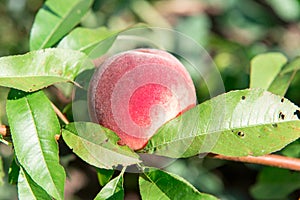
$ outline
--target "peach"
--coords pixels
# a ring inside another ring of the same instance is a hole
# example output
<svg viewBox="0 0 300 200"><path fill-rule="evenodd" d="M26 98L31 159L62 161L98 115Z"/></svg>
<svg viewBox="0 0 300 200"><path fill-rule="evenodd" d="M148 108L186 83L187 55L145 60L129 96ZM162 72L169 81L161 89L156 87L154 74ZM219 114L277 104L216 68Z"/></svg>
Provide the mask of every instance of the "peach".
<svg viewBox="0 0 300 200"><path fill-rule="evenodd" d="M88 95L89 111L92 121L100 124L114 131L120 138L119 144L128 145L132 150L137 150L143 148L151 137L163 124L179 115L184 111L196 105L196 98L195 89L191 77L183 65L173 56L164 50L142 48L119 53L105 60L95 72L90 82Z"/></svg>

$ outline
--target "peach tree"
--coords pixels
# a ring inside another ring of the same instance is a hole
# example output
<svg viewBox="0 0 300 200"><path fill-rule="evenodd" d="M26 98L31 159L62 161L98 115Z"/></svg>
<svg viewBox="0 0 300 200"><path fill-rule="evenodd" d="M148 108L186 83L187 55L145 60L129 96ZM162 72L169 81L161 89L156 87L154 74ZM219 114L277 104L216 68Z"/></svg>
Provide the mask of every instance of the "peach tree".
<svg viewBox="0 0 300 200"><path fill-rule="evenodd" d="M125 30L111 31L104 27L92 29L78 25L92 5L93 0L48 0L37 14L32 28L29 43L30 51L23 55L13 55L0 58L0 86L10 88L6 96L6 112L8 123L1 125L0 142L13 147L14 156L9 173L9 182L17 185L19 199L64 199L64 190L67 176L59 155L59 143L65 143L79 157L97 170L102 187L95 199L124 199L124 172L132 170L139 173L139 191L142 199L217 199L218 197L198 191L194 186L178 175L166 171L160 166L161 162L204 154L215 158L261 164L300 171L300 160L275 153L300 138L300 108L284 97L293 77L300 67L300 58L289 61L281 53L267 53L256 56L251 63L250 83L247 89L227 92L200 103L182 113L180 109L155 130L155 134L143 139L143 144L137 144L130 139L130 148L119 143L119 136L126 140L126 136L117 134L111 129L90 121L80 120L73 116L75 109L74 103L58 108L60 94L74 99L73 88L84 91L88 90L88 84L94 71L119 36ZM151 75L153 69L146 72L135 74L143 79L154 79L158 74ZM155 89L151 88L146 95L142 92L142 100L155 96ZM116 96L120 104L116 111L122 115L123 98ZM104 87L108 84L113 84L114 79L111 75L102 82ZM263 174L260 180L263 184L272 180ZM113 95L127 95L125 87ZM122 69L129 57L116 64ZM107 90L101 86L97 92L109 95ZM300 187L296 180L289 193ZM93 107L101 107L105 100L101 99ZM158 58L140 61L154 63ZM141 111L133 108L132 112L138 115ZM119 123L127 125L125 116ZM91 89L87 95L94 95L95 89ZM162 74L167 81L170 73ZM96 117L100 118L105 114L105 110ZM262 189L258 185L252 193ZM174 104L167 106L173 112ZM204 145L211 145L208 152ZM121 73L119 69L112 73ZM56 88L55 92L48 88ZM111 114L108 118L114 118ZM151 120L155 120L155 114ZM137 55L133 54L135 60Z"/></svg>

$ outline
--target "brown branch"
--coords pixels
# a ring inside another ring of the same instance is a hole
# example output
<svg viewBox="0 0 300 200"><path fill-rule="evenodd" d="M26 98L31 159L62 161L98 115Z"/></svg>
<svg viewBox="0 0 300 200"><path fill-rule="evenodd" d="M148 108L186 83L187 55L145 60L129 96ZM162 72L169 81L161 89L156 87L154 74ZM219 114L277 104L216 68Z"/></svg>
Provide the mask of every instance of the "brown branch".
<svg viewBox="0 0 300 200"><path fill-rule="evenodd" d="M65 124L69 124L69 121L61 111L51 102L51 104L54 110L57 115Z"/></svg>
<svg viewBox="0 0 300 200"><path fill-rule="evenodd" d="M54 110L57 115L65 124L69 124L70 123L69 121L61 111L51 102L51 104ZM61 135L60 134L56 134L55 136L55 140L57 141L59 140Z"/></svg>
<svg viewBox="0 0 300 200"><path fill-rule="evenodd" d="M262 156L256 156L258 157L252 156L238 157L230 156L226 156L217 154L213 154L209 153L208 156L213 158L225 160L235 161L247 163L257 164L270 166L288 169L298 171L300 171L300 159L283 156L280 155L270 154Z"/></svg>

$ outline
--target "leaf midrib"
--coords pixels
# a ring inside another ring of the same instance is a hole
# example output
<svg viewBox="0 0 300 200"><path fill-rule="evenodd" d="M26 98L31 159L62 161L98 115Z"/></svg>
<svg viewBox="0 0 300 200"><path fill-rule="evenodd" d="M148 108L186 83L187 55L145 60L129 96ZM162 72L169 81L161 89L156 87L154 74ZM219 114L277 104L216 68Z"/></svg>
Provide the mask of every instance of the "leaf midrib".
<svg viewBox="0 0 300 200"><path fill-rule="evenodd" d="M47 171L50 176L51 181L54 186L56 193L58 196L59 198L60 196L60 194L56 187L55 187L56 185L53 180L53 178L51 174L45 158L44 152L42 150L42 146L40 142L39 135L37 129L35 118L34 118L32 110L29 102L27 97L25 97L25 101L29 109L30 114L30 118L31 117L34 124L35 130L35 135L37 136L38 140L38 142L41 152L40 152L43 158L43 162L46 166Z"/></svg>
<svg viewBox="0 0 300 200"><path fill-rule="evenodd" d="M80 138L80 142L90 144L97 147L102 148L107 151L114 153L112 154L117 154L121 155L127 159L132 159L136 160L137 163L140 163L140 160L137 158L128 156L128 155L123 154L123 152L121 153L115 151L100 145L92 142L84 138L74 134L70 131L66 129L64 129L68 132L70 133L68 134L74 135L76 137ZM94 159L98 161L100 159L98 159L93 155L91 154Z"/></svg>
<svg viewBox="0 0 300 200"><path fill-rule="evenodd" d="M68 15L69 17L71 12L72 13L74 10L74 8L77 8L80 2L81 4L82 0L79 0L77 4L75 4L75 6L68 11L65 15L60 17L59 23L56 24L56 25L48 35L44 41L41 45L39 49L41 49L45 48L45 46L50 40L53 36L54 34L60 27L64 22L64 19L67 19ZM52 12L54 11L51 8ZM61 15L56 15L59 16Z"/></svg>
<svg viewBox="0 0 300 200"><path fill-rule="evenodd" d="M252 127L263 126L274 124L274 123L279 124L292 122L296 122L300 120L295 119L295 120L284 121L280 122L272 122L265 124L260 124L245 126L238 127L234 128L218 130L219 131L214 131L207 133L202 134L192 135L185 137L181 137L175 140L172 140L168 142L165 142L165 143L153 146L151 148L155 147L159 147L167 145L174 143L180 142L182 140L189 139L193 139L210 134L221 133L227 131L229 131L237 129L252 128Z"/></svg>
<svg viewBox="0 0 300 200"><path fill-rule="evenodd" d="M159 185L155 183L159 181L159 179L156 180L156 182L151 179L153 178L149 177L146 173L144 173L148 180L158 188L162 193L163 195L164 193L164 196L171 200L171 198L164 192L163 191L161 188L160 186L159 188Z"/></svg>

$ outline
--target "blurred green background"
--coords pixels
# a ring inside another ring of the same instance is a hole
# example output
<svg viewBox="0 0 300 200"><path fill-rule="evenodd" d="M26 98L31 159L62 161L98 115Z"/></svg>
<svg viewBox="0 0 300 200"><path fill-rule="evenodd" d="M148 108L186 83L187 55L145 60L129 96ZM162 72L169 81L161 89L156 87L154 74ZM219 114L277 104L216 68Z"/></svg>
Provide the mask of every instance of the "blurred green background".
<svg viewBox="0 0 300 200"><path fill-rule="evenodd" d="M119 30L140 22L146 23L156 27L172 28L187 35L195 40L207 50L216 64L223 79L226 91L247 88L249 83L249 74L250 60L257 54L274 51L283 53L291 60L300 54L300 0L182 0L95 0L93 7L81 23L82 26L93 28L106 25L111 30ZM179 160L168 169L180 174L202 191L214 194L223 199L252 199L250 189L257 179L257 175L264 167L231 162L196 158L185 160ZM45 1L39 0L0 0L0 57L10 55L27 53L28 49L29 34L36 13ZM88 182L93 183L93 170L79 170L82 163L77 160L70 164L70 169L77 169L80 184L70 183L69 187L70 199L88 199L97 192L99 188L93 189L87 189ZM287 98L300 106L300 78L299 73L293 81L287 93ZM7 185L0 187L0 199L16 199L16 188ZM7 172L11 158L11 149L1 144L0 153L3 158L4 167ZM134 183L129 181L127 185L128 189L127 199L138 199ZM296 187L289 196L277 196L282 199L297 199L300 194L300 190ZM199 96L199 100L202 101L210 97L207 95ZM5 112L2 102L0 114ZM130 179L135 180L135 175L128 175ZM296 156L300 157L300 151L296 149Z"/></svg>

